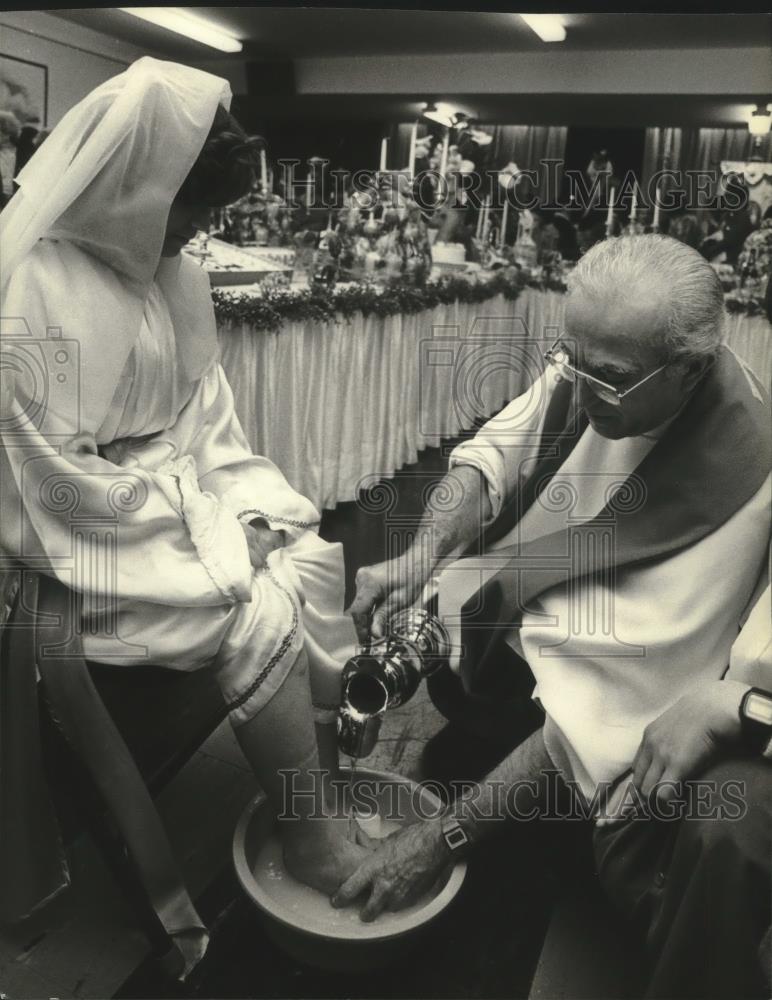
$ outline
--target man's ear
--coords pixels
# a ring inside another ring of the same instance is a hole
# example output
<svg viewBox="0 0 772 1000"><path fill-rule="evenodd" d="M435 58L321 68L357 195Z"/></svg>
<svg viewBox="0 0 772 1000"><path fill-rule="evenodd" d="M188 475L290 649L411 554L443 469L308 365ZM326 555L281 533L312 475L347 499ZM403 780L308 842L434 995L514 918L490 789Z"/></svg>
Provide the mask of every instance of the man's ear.
<svg viewBox="0 0 772 1000"><path fill-rule="evenodd" d="M714 358L710 356L701 356L681 363L680 366L683 373L683 384L685 391L690 392L694 388L707 372L714 362Z"/></svg>

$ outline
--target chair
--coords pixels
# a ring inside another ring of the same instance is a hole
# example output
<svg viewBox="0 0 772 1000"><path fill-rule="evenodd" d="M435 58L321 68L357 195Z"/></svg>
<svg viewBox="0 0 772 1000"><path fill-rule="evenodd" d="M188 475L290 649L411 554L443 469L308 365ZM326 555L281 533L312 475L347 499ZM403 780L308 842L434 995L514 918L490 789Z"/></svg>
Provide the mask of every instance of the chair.
<svg viewBox="0 0 772 1000"><path fill-rule="evenodd" d="M12 670L33 679L38 671L38 698L26 698L26 714L39 716L14 723L5 716L5 739L26 738L19 726L38 724L45 772L56 806L64 841L69 843L86 826L131 905L155 952L160 955L169 950L170 939L154 908L142 878L143 859L132 855L115 801L105 790L105 761L100 759L101 775L94 762L107 755L115 783L144 788L155 796L173 777L228 713L213 673L207 669L185 672L150 666L123 667L84 662L79 637L69 634L69 623L73 621L73 595L62 582L30 569L18 569L19 584L2 635L3 657L0 675L4 693L8 691ZM51 659L45 650L68 645L67 658ZM148 800L137 805L153 812L149 826L156 824L164 837L155 809ZM162 850L152 863L160 871L168 859Z"/></svg>

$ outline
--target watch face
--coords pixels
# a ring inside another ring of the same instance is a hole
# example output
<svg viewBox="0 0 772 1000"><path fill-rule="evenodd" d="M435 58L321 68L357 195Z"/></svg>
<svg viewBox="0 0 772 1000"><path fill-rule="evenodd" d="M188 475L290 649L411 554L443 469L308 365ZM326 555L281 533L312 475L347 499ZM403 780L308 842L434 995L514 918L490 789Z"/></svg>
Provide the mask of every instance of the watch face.
<svg viewBox="0 0 772 1000"><path fill-rule="evenodd" d="M744 709L745 716L749 719L763 724L768 726L772 726L772 697L763 694L758 692L751 691L746 699Z"/></svg>
<svg viewBox="0 0 772 1000"><path fill-rule="evenodd" d="M443 836L450 850L454 851L468 843L468 838L466 833L456 819L446 819L443 823Z"/></svg>

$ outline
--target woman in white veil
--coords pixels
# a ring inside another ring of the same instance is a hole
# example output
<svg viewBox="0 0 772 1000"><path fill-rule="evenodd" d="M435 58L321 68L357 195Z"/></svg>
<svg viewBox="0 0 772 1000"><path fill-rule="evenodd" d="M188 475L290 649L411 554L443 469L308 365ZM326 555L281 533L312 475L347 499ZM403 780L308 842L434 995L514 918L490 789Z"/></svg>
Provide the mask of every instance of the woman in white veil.
<svg viewBox="0 0 772 1000"><path fill-rule="evenodd" d="M148 663L184 670L214 668L241 746L275 807L281 806L283 769L294 771L299 790L319 763L315 731L325 766L335 766L334 714L339 697L339 671L355 642L351 621L343 614L342 550L318 539L318 511L292 489L272 462L251 454L234 412L231 392L217 358L214 318L207 275L179 251L207 219L210 208L241 197L252 181L255 150L227 111L231 94L224 80L184 66L144 58L94 91L68 113L19 174L17 192L0 218L2 243L3 393L0 464L3 504L0 546L5 553L56 576L78 596L76 623L87 659L114 664ZM344 824L333 819L311 822L299 796L301 822L285 823L285 858L296 876L330 892L356 867L363 849L346 840Z"/></svg>

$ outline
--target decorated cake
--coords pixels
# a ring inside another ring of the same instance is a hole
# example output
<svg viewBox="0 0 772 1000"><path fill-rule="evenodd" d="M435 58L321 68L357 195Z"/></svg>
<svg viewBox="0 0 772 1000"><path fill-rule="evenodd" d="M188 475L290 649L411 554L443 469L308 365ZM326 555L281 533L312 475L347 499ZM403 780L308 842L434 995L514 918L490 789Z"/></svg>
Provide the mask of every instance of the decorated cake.
<svg viewBox="0 0 772 1000"><path fill-rule="evenodd" d="M466 253L464 245L460 243L455 243L435 242L432 246L431 250L433 263L440 267L464 267L466 264Z"/></svg>

